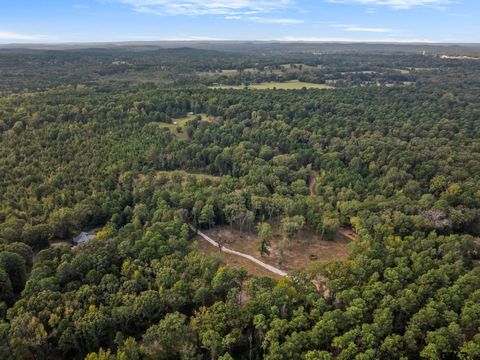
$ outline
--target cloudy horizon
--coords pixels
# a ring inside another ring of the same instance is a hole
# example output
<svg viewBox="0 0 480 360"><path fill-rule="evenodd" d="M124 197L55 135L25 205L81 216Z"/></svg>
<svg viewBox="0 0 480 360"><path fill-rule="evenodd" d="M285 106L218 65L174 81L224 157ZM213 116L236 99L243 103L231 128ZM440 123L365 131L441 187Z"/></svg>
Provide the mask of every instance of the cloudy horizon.
<svg viewBox="0 0 480 360"><path fill-rule="evenodd" d="M54 0L44 4L29 0L14 2L4 0L0 2L2 10L0 14L0 43L48 43L91 42L209 40L313 41L372 42L412 42L475 43L480 42L480 27L477 23L475 14L480 14L480 3L470 0L459 1L447 0L246 0L165 0Z"/></svg>

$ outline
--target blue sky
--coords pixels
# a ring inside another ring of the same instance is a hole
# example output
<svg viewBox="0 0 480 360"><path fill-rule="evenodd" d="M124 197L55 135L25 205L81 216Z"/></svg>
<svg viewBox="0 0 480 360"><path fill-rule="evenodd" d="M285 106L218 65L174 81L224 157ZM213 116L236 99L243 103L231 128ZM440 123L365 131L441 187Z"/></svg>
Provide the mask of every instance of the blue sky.
<svg viewBox="0 0 480 360"><path fill-rule="evenodd" d="M275 40L292 41L296 40L315 41L417 41L440 42L480 42L480 0L474 0L0 0L0 43L103 42L108 41L175 40Z"/></svg>

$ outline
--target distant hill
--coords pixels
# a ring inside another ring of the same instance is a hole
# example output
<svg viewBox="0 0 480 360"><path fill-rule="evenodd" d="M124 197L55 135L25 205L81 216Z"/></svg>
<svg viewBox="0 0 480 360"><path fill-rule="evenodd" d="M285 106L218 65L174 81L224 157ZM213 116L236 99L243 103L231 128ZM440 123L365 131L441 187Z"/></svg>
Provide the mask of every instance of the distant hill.
<svg viewBox="0 0 480 360"><path fill-rule="evenodd" d="M47 44L10 44L0 45L0 49L61 50L96 49L112 49L145 51L152 50L152 51L164 48L174 48L185 47L208 50L243 52L261 51L265 53L286 52L284 51L297 52L350 52L354 51L363 52L405 52L409 53L414 52L447 53L480 53L480 44L428 43L357 43L335 42L292 42L270 41L147 41L143 42L119 42L97 43L69 43Z"/></svg>

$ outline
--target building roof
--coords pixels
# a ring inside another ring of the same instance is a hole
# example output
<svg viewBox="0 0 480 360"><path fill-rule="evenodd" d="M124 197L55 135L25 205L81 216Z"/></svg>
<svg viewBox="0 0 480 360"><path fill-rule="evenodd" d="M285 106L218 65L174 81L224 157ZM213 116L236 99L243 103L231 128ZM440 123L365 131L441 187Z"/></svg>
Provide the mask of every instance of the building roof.
<svg viewBox="0 0 480 360"><path fill-rule="evenodd" d="M93 234L85 232L81 232L78 236L74 237L73 242L76 245L82 244L87 242L96 236Z"/></svg>

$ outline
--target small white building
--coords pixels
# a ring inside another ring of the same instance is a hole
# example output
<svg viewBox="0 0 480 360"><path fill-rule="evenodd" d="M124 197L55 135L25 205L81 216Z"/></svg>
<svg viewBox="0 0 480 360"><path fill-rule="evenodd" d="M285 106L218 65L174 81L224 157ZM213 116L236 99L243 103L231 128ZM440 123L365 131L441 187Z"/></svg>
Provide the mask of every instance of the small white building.
<svg viewBox="0 0 480 360"><path fill-rule="evenodd" d="M86 243L95 237L95 233L93 232L81 232L78 236L74 237L72 241L74 246L80 245Z"/></svg>

